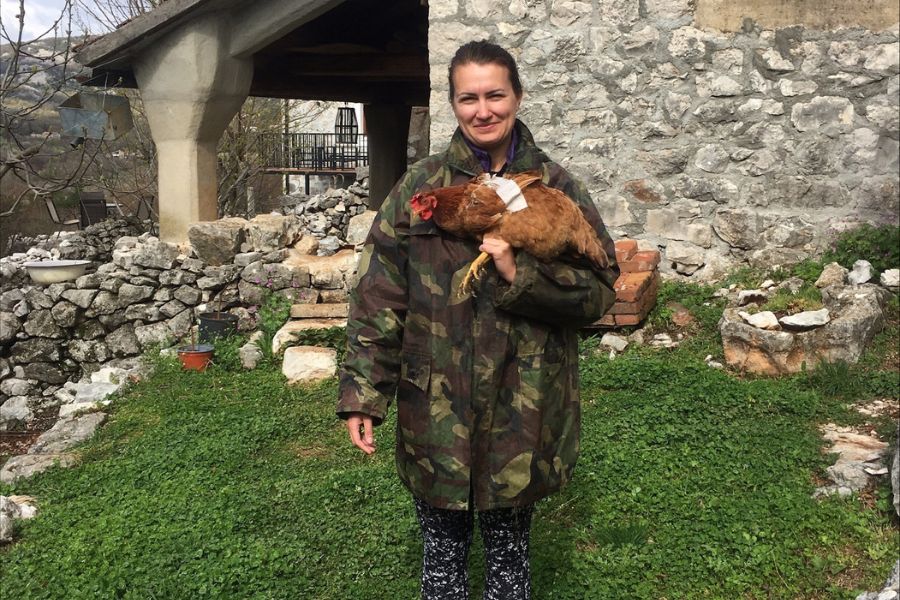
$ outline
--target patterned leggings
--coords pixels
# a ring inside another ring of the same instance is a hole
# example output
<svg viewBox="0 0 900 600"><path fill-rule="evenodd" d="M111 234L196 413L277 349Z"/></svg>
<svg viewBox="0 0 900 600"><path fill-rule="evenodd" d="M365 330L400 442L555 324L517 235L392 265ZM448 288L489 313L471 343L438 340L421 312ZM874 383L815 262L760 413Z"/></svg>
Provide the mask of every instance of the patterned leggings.
<svg viewBox="0 0 900 600"><path fill-rule="evenodd" d="M424 541L423 564L421 590L422 600L468 600L467 560L474 526L473 510L463 511L436 508L415 497L414 502ZM528 553L529 535L533 505L522 507L478 512L479 524L483 539L486 567L486 576L483 600L529 600L531 596L530 573Z"/></svg>

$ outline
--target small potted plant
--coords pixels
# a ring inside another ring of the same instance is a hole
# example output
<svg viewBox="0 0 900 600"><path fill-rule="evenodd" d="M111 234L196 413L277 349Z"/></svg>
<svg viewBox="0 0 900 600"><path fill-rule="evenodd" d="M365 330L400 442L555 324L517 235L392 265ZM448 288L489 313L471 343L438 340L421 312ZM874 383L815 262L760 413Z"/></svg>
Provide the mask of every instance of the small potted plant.
<svg viewBox="0 0 900 600"><path fill-rule="evenodd" d="M197 343L196 339L197 335L192 322L191 326L190 341L190 346L183 346L177 349L177 353L180 361L184 369L202 371L206 369L212 358L214 348L211 344Z"/></svg>
<svg viewBox="0 0 900 600"><path fill-rule="evenodd" d="M216 300L216 310L199 314L199 337L201 343L211 343L215 337L227 337L237 333L238 317L222 310L222 304L221 293Z"/></svg>

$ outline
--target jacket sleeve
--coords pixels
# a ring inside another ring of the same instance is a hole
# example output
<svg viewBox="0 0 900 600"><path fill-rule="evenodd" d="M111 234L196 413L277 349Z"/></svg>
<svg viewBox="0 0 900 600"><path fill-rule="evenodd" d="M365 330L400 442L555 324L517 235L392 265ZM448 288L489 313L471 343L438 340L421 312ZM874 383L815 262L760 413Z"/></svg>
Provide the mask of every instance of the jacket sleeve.
<svg viewBox="0 0 900 600"><path fill-rule="evenodd" d="M494 301L497 308L522 316L564 327L580 328L599 320L615 303L614 284L619 275L619 268L616 263L614 243L608 233L597 210L584 187L574 179L568 178L562 190L579 204L586 218L598 234L610 263L606 269L596 270L585 261L573 262L558 259L543 263L526 252L519 251L516 256L516 276L511 284L500 282Z"/></svg>
<svg viewBox="0 0 900 600"><path fill-rule="evenodd" d="M370 415L376 425L381 423L395 394L399 376L402 336L407 307L407 258L409 219L407 203L415 187L416 176L410 170L395 186L383 203L377 214L367 238L359 261L357 282L349 296L349 316L347 328L347 351L339 379L339 398L336 411L340 418L347 419L353 411Z"/></svg>

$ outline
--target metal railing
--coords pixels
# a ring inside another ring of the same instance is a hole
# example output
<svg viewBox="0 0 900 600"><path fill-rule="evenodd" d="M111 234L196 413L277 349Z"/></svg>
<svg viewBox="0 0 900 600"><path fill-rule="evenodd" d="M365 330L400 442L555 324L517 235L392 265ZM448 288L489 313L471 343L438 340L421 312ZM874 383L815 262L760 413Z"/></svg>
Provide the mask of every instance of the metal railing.
<svg viewBox="0 0 900 600"><path fill-rule="evenodd" d="M359 167L368 165L368 157L367 140L365 135L356 135L355 143L345 134L321 133L290 133L284 134L264 133L259 136L260 151L266 170L274 171L317 172L329 172L352 171Z"/></svg>

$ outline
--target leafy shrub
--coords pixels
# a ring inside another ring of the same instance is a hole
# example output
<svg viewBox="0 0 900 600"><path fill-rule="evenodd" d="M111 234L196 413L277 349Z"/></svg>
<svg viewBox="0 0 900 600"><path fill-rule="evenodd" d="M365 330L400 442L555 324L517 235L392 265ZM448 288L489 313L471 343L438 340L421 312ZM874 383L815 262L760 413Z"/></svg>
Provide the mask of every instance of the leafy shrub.
<svg viewBox="0 0 900 600"><path fill-rule="evenodd" d="M246 342L246 336L234 334L227 336L220 336L215 338L213 343L214 347L214 353L212 363L214 366L226 371L235 372L242 370L242 366L239 353L240 349Z"/></svg>
<svg viewBox="0 0 900 600"><path fill-rule="evenodd" d="M851 268L856 260L866 260L870 262L875 270L879 272L900 266L900 227L892 225L885 225L877 227L868 224L864 224L858 228L842 233L823 256L824 263L837 262L847 268Z"/></svg>

